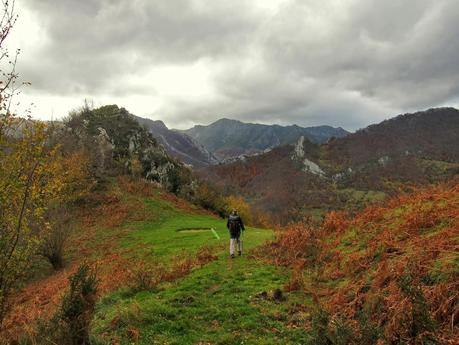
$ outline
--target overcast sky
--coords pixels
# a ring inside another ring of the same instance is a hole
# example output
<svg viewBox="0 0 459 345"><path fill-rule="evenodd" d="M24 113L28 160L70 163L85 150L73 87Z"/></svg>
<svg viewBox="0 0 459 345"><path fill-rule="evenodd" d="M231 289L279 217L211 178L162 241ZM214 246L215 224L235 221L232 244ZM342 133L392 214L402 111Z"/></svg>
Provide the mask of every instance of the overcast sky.
<svg viewBox="0 0 459 345"><path fill-rule="evenodd" d="M18 68L22 77L33 84L22 92L22 104L34 103L32 110L35 116L42 118L61 117L82 104L84 99L92 100L96 106L115 103L140 116L163 120L169 127L186 128L198 123L207 124L221 117L233 118L252 122L309 125L327 124L353 130L401 113L445 105L458 106L459 99L459 0L175 0L16 0L19 19L9 43L10 47L22 47Z"/></svg>

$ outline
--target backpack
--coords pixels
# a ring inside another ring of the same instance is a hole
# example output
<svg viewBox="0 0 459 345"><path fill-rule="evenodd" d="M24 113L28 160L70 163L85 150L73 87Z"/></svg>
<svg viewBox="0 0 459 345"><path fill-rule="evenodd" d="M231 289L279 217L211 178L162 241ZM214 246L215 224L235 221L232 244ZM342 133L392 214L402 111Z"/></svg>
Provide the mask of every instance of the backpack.
<svg viewBox="0 0 459 345"><path fill-rule="evenodd" d="M229 229L232 234L237 234L241 231L240 220L239 216L230 216L229 220L228 221L229 225Z"/></svg>

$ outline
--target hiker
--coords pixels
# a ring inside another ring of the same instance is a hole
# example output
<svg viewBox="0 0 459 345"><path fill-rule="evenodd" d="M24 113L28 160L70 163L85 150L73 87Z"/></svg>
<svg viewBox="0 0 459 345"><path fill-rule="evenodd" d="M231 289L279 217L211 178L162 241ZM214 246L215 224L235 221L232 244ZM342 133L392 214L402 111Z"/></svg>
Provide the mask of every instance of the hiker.
<svg viewBox="0 0 459 345"><path fill-rule="evenodd" d="M230 233L230 254L231 258L235 258L235 248L237 244L238 255L241 256L242 254L242 248L241 231L245 230L241 217L238 214L237 210L233 210L228 218L227 227Z"/></svg>

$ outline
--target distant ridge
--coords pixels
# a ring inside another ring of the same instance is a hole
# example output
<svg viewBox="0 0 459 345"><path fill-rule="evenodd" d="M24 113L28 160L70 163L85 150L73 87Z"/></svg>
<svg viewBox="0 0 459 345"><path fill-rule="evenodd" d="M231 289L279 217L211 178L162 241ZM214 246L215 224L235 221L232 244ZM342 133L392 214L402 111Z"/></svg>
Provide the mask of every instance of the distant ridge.
<svg viewBox="0 0 459 345"><path fill-rule="evenodd" d="M186 130L178 131L188 135L193 138L201 144L209 151L213 153L219 160L223 160L245 154L263 153L263 151L287 144L293 144L302 136L314 143L323 143L334 137L338 138L343 137L349 134L346 130L329 126L303 127L295 125L286 126L246 123L236 120L223 118L207 126L202 125L198 125Z"/></svg>
<svg viewBox="0 0 459 345"><path fill-rule="evenodd" d="M451 162L459 162L459 110L449 107L435 108L408 114L399 115L378 124L371 125L348 136L331 142L327 145L328 157L337 162L350 165L361 164L370 160L387 156L415 156L419 158L439 160Z"/></svg>

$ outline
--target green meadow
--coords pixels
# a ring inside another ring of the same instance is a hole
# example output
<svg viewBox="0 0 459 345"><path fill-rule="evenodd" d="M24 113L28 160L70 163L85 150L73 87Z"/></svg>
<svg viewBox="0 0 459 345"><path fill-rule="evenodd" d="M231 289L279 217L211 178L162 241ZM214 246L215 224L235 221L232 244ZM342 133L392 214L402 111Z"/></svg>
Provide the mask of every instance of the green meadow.
<svg viewBox="0 0 459 345"><path fill-rule="evenodd" d="M125 226L130 230L128 235L122 239L122 246L133 249L130 255L142 255L146 261L168 263L178 256L191 255L206 246L217 259L192 271L189 275L171 282L162 283L153 289L145 291L137 291L131 288L124 288L106 296L98 303L92 329L93 342L97 344L117 343L122 344L307 344L307 337L303 325L307 315L300 310L292 314L291 312L303 297L296 293L284 295L282 300L278 301L262 295L283 286L288 281L289 273L286 269L278 268L256 260L251 254L252 249L273 238L273 231L248 227L243 235L244 253L242 257L230 258L228 251L229 238L225 221L210 215L175 208L172 203L155 198L144 199L148 211L154 220L131 222ZM210 229L215 229L216 236Z"/></svg>

